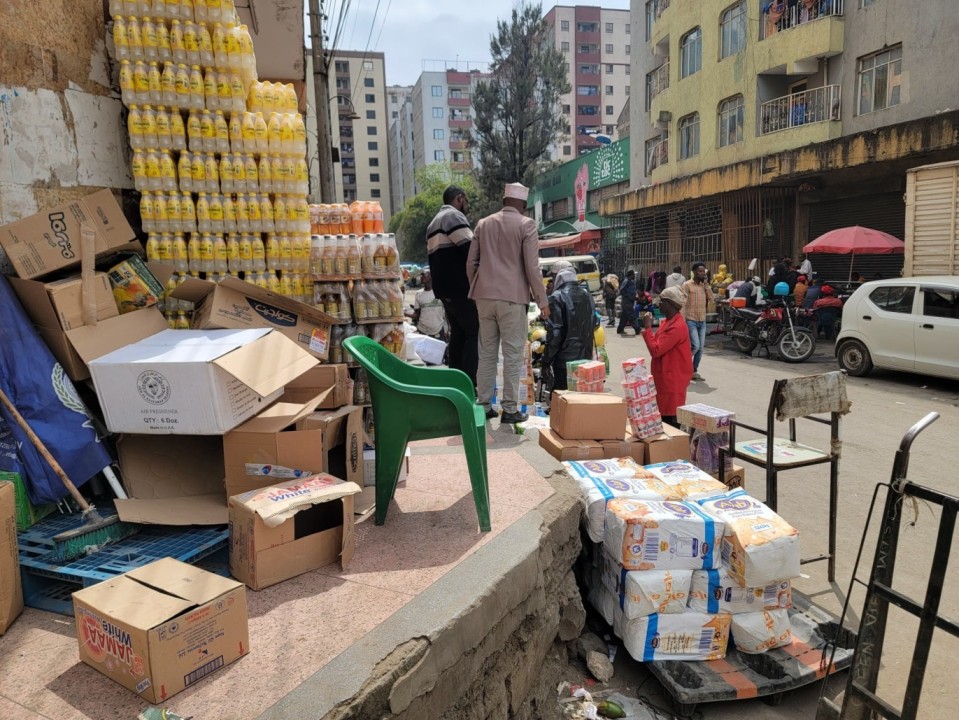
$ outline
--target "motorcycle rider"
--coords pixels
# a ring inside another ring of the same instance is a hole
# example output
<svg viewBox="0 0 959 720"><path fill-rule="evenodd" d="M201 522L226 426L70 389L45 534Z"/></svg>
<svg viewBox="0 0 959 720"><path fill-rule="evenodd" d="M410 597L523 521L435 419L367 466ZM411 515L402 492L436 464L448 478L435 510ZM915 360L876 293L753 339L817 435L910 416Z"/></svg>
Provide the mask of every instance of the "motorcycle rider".
<svg viewBox="0 0 959 720"><path fill-rule="evenodd" d="M542 363L542 372L547 383L552 378L552 389L565 391L568 387L566 363L572 360L592 359L593 355L594 330L597 317L593 300L587 288L578 283L575 272L568 262L560 261L553 265L554 289L548 299L550 312L546 322L547 335Z"/></svg>

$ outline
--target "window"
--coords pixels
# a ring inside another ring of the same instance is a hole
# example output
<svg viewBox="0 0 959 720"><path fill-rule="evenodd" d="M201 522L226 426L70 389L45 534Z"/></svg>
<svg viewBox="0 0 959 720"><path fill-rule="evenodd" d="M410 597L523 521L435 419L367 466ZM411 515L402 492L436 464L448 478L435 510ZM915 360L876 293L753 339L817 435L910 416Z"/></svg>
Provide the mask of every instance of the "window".
<svg viewBox="0 0 959 720"><path fill-rule="evenodd" d="M373 136L377 135L377 127L375 126L368 126L367 129L367 134L371 136Z"/></svg>
<svg viewBox="0 0 959 720"><path fill-rule="evenodd" d="M433 139L438 140L443 140L445 137L445 129L433 129Z"/></svg>
<svg viewBox="0 0 959 720"><path fill-rule="evenodd" d="M570 25L568 20L562 20L561 23L561 31L563 31L568 32L570 28Z"/></svg>
<svg viewBox="0 0 959 720"><path fill-rule="evenodd" d="M568 41L562 41L561 44L561 51L565 53L568 53L570 49L570 45Z"/></svg>
<svg viewBox="0 0 959 720"><path fill-rule="evenodd" d="M398 112L396 111L392 111L391 114L391 119L396 119L398 116Z"/></svg>
<svg viewBox="0 0 959 720"><path fill-rule="evenodd" d="M336 88L340 90L345 90L349 89L350 84L349 79L345 78L337 78L335 82Z"/></svg>
<svg viewBox="0 0 959 720"><path fill-rule="evenodd" d="M591 54L594 52L596 52L591 45L587 44L579 45L579 54Z"/></svg>
<svg viewBox="0 0 959 720"><path fill-rule="evenodd" d="M679 126L680 143L679 152L679 158L684 159L698 155L700 147L700 121L698 112L679 119Z"/></svg>
<svg viewBox="0 0 959 720"><path fill-rule="evenodd" d="M627 76L631 74L630 72L631 66L628 64L626 64L625 67L625 73Z"/></svg>
<svg viewBox="0 0 959 720"><path fill-rule="evenodd" d="M432 117L440 119L444 117L444 112L442 107L432 107Z"/></svg>
<svg viewBox="0 0 959 720"><path fill-rule="evenodd" d="M606 22L608 23L605 23L605 32L608 33L613 33L614 31L614 24L610 22Z"/></svg>
<svg viewBox="0 0 959 720"><path fill-rule="evenodd" d="M626 23L625 26L625 32L628 36L630 34L630 30L631 28L630 23Z"/></svg>
<svg viewBox="0 0 959 720"><path fill-rule="evenodd" d="M612 54L614 51L614 46L611 44L606 44L605 47L605 52L608 54Z"/></svg>
<svg viewBox="0 0 959 720"><path fill-rule="evenodd" d="M876 0L860 0L860 7L864 8L869 6L873 4Z"/></svg>
<svg viewBox="0 0 959 720"><path fill-rule="evenodd" d="M366 110L366 119L375 119L376 115L374 110Z"/></svg>
<svg viewBox="0 0 959 720"><path fill-rule="evenodd" d="M959 292L950 289L940 288L923 288L923 306L922 315L929 317L959 319Z"/></svg>
<svg viewBox="0 0 959 720"><path fill-rule="evenodd" d="M595 33L599 32L598 23L592 22L577 22L577 32L584 33Z"/></svg>
<svg viewBox="0 0 959 720"><path fill-rule="evenodd" d="M364 86L370 88L374 87L374 79L372 78L364 78Z"/></svg>
<svg viewBox="0 0 959 720"><path fill-rule="evenodd" d="M626 85L624 94L627 96L631 95L630 94L630 86Z"/></svg>
<svg viewBox="0 0 959 720"><path fill-rule="evenodd" d="M434 150L434 161L445 161L445 150Z"/></svg>
<svg viewBox="0 0 959 720"><path fill-rule="evenodd" d="M697 27L681 38L681 78L687 77L701 70L702 34L701 29Z"/></svg>
<svg viewBox="0 0 959 720"><path fill-rule="evenodd" d="M564 145L563 148L563 153L561 153L565 156L567 156L571 155L571 147L568 145Z"/></svg>
<svg viewBox="0 0 959 720"><path fill-rule="evenodd" d="M372 167L378 167L379 165L379 159L375 157L371 157L370 159L369 157L369 166Z"/></svg>
<svg viewBox="0 0 959 720"><path fill-rule="evenodd" d="M338 73L349 73L349 66L348 62L342 61L335 61L335 71Z"/></svg>
<svg viewBox="0 0 959 720"><path fill-rule="evenodd" d="M600 69L599 65L593 64L585 64L579 66L579 74L592 74L596 75L600 74Z"/></svg>
<svg viewBox="0 0 959 720"><path fill-rule="evenodd" d="M613 73L614 71L614 65L612 64L606 64L606 72L609 73Z"/></svg>
<svg viewBox="0 0 959 720"><path fill-rule="evenodd" d="M368 150L371 151L377 151L378 149L378 142L374 141L370 141L369 143L368 141Z"/></svg>
<svg viewBox="0 0 959 720"><path fill-rule="evenodd" d="M565 103L562 107L562 112L567 115L570 114L571 108L571 106Z"/></svg>
<svg viewBox="0 0 959 720"><path fill-rule="evenodd" d="M373 70L374 64L373 66L373 61L369 60L364 60L363 62L363 66L362 66L364 70Z"/></svg>
<svg viewBox="0 0 959 720"><path fill-rule="evenodd" d="M743 96L737 95L722 102L719 109L719 147L732 145L743 141L744 107Z"/></svg>
<svg viewBox="0 0 959 720"><path fill-rule="evenodd" d="M379 189L374 188L370 190L370 195L372 199L380 199L381 197L381 190Z"/></svg>
<svg viewBox="0 0 959 720"><path fill-rule="evenodd" d="M443 90L442 86L433 85L431 88L431 95L434 97L443 97Z"/></svg>
<svg viewBox="0 0 959 720"><path fill-rule="evenodd" d="M625 48L625 53L626 55L630 55L631 53L631 47L630 45L626 45Z"/></svg>
<svg viewBox="0 0 959 720"><path fill-rule="evenodd" d="M466 155L463 151L451 152L451 158L452 162L462 163L466 161Z"/></svg>
<svg viewBox="0 0 959 720"><path fill-rule="evenodd" d="M380 181L380 177L379 173L371 173L370 176L370 181L373 182L378 182Z"/></svg>
<svg viewBox="0 0 959 720"><path fill-rule="evenodd" d="M611 125L607 125L606 124L605 129L607 135L612 135L615 129L615 126Z"/></svg>
<svg viewBox="0 0 959 720"><path fill-rule="evenodd" d="M458 99L463 97L462 90L459 88L451 88L449 92L449 97Z"/></svg>
<svg viewBox="0 0 959 720"><path fill-rule="evenodd" d="M869 300L878 308L890 312L910 314L912 310L915 286L888 286L877 288L870 293Z"/></svg>
<svg viewBox="0 0 959 720"><path fill-rule="evenodd" d="M351 174L343 174L343 181L344 185L355 185L355 175Z"/></svg>
<svg viewBox="0 0 959 720"><path fill-rule="evenodd" d="M746 3L742 1L729 8L722 14L720 23L721 45L720 59L738 52L745 47L746 39Z"/></svg>
<svg viewBox="0 0 959 720"><path fill-rule="evenodd" d="M610 85L606 85L605 88L605 94L610 95L614 94L614 86Z"/></svg>
<svg viewBox="0 0 959 720"><path fill-rule="evenodd" d="M648 41L651 39L653 28L654 27L658 0L647 0L645 7L645 40Z"/></svg>
<svg viewBox="0 0 959 720"><path fill-rule="evenodd" d="M392 95L391 98L391 104L398 104L398 96L394 95Z"/></svg>
<svg viewBox="0 0 959 720"><path fill-rule="evenodd" d="M605 114L607 115L611 115L614 113L614 109L612 105L606 105L605 108Z"/></svg>
<svg viewBox="0 0 959 720"><path fill-rule="evenodd" d="M597 115L599 111L598 106L592 105L577 105L577 114L582 115Z"/></svg>
<svg viewBox="0 0 959 720"><path fill-rule="evenodd" d="M370 103L375 103L376 99L374 94L365 94L365 102Z"/></svg>
<svg viewBox="0 0 959 720"><path fill-rule="evenodd" d="M865 114L900 104L902 45L860 58L858 74L858 114Z"/></svg>
<svg viewBox="0 0 959 720"><path fill-rule="evenodd" d="M581 96L592 95L599 95L599 90L598 86L592 85L577 85L577 94Z"/></svg>

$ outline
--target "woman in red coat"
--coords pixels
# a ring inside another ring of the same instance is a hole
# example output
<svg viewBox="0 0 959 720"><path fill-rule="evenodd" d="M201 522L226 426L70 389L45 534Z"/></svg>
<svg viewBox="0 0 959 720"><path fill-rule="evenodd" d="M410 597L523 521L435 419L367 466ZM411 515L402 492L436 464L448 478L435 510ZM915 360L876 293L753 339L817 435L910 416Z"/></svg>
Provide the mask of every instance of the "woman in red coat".
<svg viewBox="0 0 959 720"><path fill-rule="evenodd" d="M651 369L657 392L657 403L664 422L678 427L676 415L678 407L686 404L686 392L693 375L692 355L689 334L685 321L680 312L687 298L679 286L663 289L660 295L660 309L666 318L660 323L657 333L652 330L653 316L649 313L643 315L644 328L642 336L652 357Z"/></svg>

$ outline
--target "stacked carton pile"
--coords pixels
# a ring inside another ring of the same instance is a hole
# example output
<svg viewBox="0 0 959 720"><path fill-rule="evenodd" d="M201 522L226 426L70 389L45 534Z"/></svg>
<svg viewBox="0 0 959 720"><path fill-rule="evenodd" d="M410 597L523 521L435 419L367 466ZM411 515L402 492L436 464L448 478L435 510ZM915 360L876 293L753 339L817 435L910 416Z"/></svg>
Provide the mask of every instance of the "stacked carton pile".
<svg viewBox="0 0 959 720"><path fill-rule="evenodd" d="M569 390L584 392L600 393L604 391L606 376L606 366L605 362L594 360L580 360L567 362L567 377Z"/></svg>
<svg viewBox="0 0 959 720"><path fill-rule="evenodd" d="M645 358L629 358L623 362L623 376L622 385L627 404L627 413L633 434L641 439L663 433L662 418L657 404L655 382L645 363Z"/></svg>

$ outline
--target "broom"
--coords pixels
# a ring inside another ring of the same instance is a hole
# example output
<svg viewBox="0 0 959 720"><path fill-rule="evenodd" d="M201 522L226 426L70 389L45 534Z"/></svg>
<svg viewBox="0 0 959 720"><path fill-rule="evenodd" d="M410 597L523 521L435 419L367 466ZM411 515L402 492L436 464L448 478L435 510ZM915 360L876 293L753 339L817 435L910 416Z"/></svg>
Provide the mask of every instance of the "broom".
<svg viewBox="0 0 959 720"><path fill-rule="evenodd" d="M80 492L13 404L1 387L0 400L29 438L37 450L57 475L82 510L81 517L84 523L80 526L59 534L53 537L55 558L61 562L72 560L96 551L105 545L122 539L136 533L138 529L138 525L119 522L118 517L103 518L93 505L87 502Z"/></svg>

